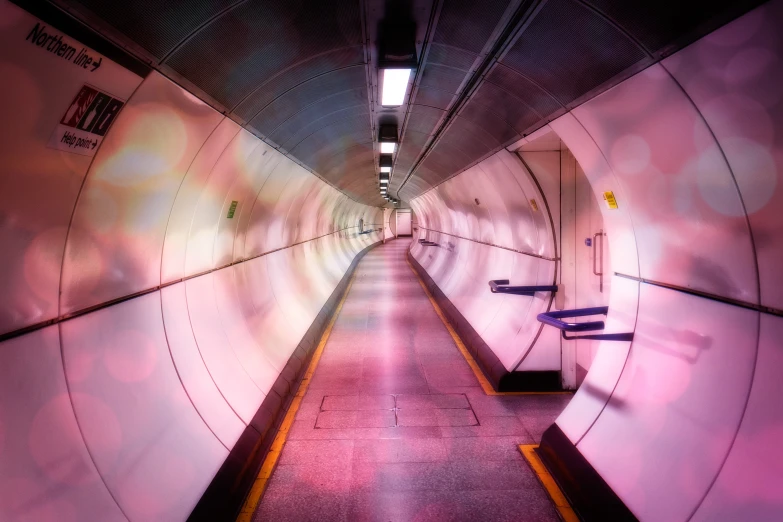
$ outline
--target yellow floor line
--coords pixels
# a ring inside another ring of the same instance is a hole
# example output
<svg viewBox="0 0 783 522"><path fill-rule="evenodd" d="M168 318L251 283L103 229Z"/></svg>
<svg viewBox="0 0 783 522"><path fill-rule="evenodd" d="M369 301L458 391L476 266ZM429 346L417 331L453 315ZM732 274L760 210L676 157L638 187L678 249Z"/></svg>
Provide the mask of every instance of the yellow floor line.
<svg viewBox="0 0 783 522"><path fill-rule="evenodd" d="M250 522L274 470L299 407L318 364L333 327L353 284L356 272L354 272L339 303L330 320L313 355L307 370L289 407L257 477L236 520L240 522Z"/></svg>
<svg viewBox="0 0 783 522"><path fill-rule="evenodd" d="M540 446L536 444L529 444L527 445L519 445L519 449L526 460L549 495L557 510L564 522L578 522L580 520L571 506L535 451Z"/></svg>
<svg viewBox="0 0 783 522"><path fill-rule="evenodd" d="M435 299L420 276L406 256L406 261L413 272L424 291L435 311L451 336L456 345L475 375L486 395L496 396L539 395L569 394L572 392L566 391L534 392L499 392L495 390L475 360L466 347L457 333L441 310Z"/></svg>

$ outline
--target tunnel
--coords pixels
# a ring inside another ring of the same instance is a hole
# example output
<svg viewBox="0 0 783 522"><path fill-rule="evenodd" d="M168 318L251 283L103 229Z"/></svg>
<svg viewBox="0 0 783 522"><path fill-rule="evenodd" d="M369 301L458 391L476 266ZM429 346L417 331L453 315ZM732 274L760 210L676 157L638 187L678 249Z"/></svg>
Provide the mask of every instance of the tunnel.
<svg viewBox="0 0 783 522"><path fill-rule="evenodd" d="M783 0L330 0L0 0L0 495L0 522L163 521L515 521L770 522L783 520L783 122Z"/></svg>

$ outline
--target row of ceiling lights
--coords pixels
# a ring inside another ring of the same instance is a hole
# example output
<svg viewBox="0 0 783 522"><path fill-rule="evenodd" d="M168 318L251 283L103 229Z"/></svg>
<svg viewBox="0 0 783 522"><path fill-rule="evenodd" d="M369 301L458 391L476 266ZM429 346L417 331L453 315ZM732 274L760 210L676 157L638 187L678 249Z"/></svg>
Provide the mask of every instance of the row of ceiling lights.
<svg viewBox="0 0 783 522"><path fill-rule="evenodd" d="M392 201L387 192L393 165L393 155L397 147L398 134L396 125L381 125L379 132L379 142L381 154L379 158L379 181L381 196L388 201Z"/></svg>
<svg viewBox="0 0 783 522"><path fill-rule="evenodd" d="M410 20L393 17L383 21L379 42L379 66L381 77L381 86L380 99L382 107L399 107L405 103L412 74L417 65L415 41L415 24ZM380 150L379 163L379 181L380 193L383 198L394 203L399 203L387 194L394 161L393 155L398 149L399 137L397 124L380 124L378 138Z"/></svg>

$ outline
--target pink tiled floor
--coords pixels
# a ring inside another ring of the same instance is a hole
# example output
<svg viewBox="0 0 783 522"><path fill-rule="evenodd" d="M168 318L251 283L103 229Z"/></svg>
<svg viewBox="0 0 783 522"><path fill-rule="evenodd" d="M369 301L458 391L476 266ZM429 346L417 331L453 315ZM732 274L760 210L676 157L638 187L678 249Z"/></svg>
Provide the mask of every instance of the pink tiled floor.
<svg viewBox="0 0 783 522"><path fill-rule="evenodd" d="M356 277L292 427L279 462L255 516L256 521L513 521L558 521L554 508L517 449L517 445L536 442L565 406L570 395L486 396L444 327L405 260L410 241L396 239L369 252L357 267Z"/></svg>

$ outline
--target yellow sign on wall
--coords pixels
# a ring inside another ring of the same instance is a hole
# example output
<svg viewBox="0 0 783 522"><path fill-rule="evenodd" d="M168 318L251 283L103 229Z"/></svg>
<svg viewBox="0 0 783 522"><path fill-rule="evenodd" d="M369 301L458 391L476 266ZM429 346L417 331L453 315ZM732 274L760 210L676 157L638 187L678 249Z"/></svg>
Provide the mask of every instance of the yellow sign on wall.
<svg viewBox="0 0 783 522"><path fill-rule="evenodd" d="M609 209L618 209L618 205L615 197L612 191L606 191L603 195L604 199L606 202Z"/></svg>

